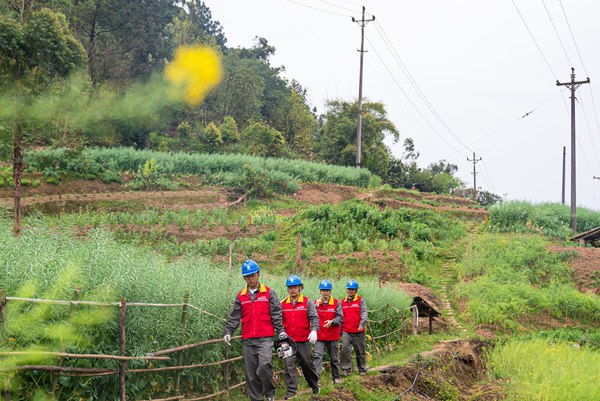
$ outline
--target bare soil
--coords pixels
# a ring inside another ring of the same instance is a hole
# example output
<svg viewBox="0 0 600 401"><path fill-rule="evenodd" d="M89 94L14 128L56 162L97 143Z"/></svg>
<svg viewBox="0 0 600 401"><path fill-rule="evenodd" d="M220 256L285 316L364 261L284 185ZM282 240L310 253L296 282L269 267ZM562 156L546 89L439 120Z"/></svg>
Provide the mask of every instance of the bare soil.
<svg viewBox="0 0 600 401"><path fill-rule="evenodd" d="M503 399L502 387L497 383L489 382L485 374L486 370L485 361L482 356L488 344L477 340L452 340L439 342L433 349L414 357L412 362L405 366L386 366L376 369L378 373L360 378L361 386L368 390L384 390L398 395L403 394L401 400L413 401L428 400L495 401ZM353 391L346 389L341 389L321 397L322 401L356 401L360 399Z"/></svg>
<svg viewBox="0 0 600 401"><path fill-rule="evenodd" d="M582 292L590 292L600 296L600 248L589 248L572 246L572 247L555 246L550 249L558 253L568 252L574 255L569 261L576 284L577 289Z"/></svg>

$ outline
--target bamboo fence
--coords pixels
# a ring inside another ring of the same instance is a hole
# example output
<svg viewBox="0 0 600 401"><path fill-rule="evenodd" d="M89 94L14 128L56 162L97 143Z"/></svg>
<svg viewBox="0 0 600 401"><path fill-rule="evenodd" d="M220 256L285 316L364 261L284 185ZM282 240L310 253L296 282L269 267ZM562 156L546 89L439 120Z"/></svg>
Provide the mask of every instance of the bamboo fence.
<svg viewBox="0 0 600 401"><path fill-rule="evenodd" d="M225 347L224 358L214 362L183 365L185 351L195 348L222 343L222 338L212 339L147 353L145 356L128 356L126 348L126 318L128 309L149 307L158 308L181 308L181 327L185 329L190 309L224 321L225 319L189 303L189 292L185 291L182 304L171 304L128 302L124 297L118 302L78 301L79 292L77 290L72 300L57 300L30 298L8 297L4 291L0 289L0 335L5 331L7 302L41 303L71 306L70 313L79 305L110 307L119 308L118 318L119 322L119 346L118 355L88 354L79 354L60 351L29 352L21 351L0 351L0 356L21 355L34 353L56 357L56 365L24 365L0 367L0 373L24 371L42 371L53 372L52 387L47 391L52 395L58 388L58 383L61 375L73 377L98 377L110 375L119 375L119 401L126 401L127 375L160 372L174 372L172 394L166 398L150 400L157 401L179 400L184 401L207 400L221 395L228 399L232 391L245 385L245 381L231 385L230 380L231 364L242 360L242 356L231 357L229 345ZM383 311L384 315L381 320L368 320L367 329L369 334L368 339L378 353L383 345L389 347L390 343L406 334L406 313L390 306L369 312L371 313ZM210 394L190 396L180 394L180 375L183 370L219 366L223 366L224 383L222 389ZM63 366L66 359L113 360L119 365L114 369ZM148 360L160 362L176 361L174 366L151 367L138 369L127 369L127 363L136 360ZM393 320L401 320L400 328L389 331L389 323ZM8 401L12 398L9 390L2 390L1 399ZM231 340L240 340L242 336L234 336Z"/></svg>

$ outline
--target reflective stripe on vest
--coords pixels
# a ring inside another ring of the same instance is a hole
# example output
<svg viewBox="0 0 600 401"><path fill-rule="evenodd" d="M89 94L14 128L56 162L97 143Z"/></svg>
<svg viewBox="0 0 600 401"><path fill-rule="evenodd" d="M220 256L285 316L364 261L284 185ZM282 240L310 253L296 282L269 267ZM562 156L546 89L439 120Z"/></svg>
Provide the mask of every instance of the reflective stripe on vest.
<svg viewBox="0 0 600 401"><path fill-rule="evenodd" d="M360 303L362 298L360 296L356 295L354 300L348 301L346 296L342 301L342 308L344 317L342 329L343 332L352 333L357 333L359 328L360 322Z"/></svg>
<svg viewBox="0 0 600 401"><path fill-rule="evenodd" d="M293 305L289 296L284 299L281 303L282 308L283 322L284 329L287 335L291 337L296 342L306 342L310 333L310 322L308 316L308 305L309 299L301 294L295 305Z"/></svg>
<svg viewBox="0 0 600 401"><path fill-rule="evenodd" d="M270 312L270 288L261 285L261 289L257 292L252 300L249 292L243 290L238 293L238 297L241 304L242 314L241 318L242 328L242 338L245 339L251 338L274 337L274 330Z"/></svg>
<svg viewBox="0 0 600 401"><path fill-rule="evenodd" d="M333 320L336 316L336 310L339 303L338 299L330 298L330 302L327 304L322 304L316 307L318 313L320 325L320 329L317 333L317 339L320 341L335 341L340 339L341 331L341 327L338 325L332 325L328 328L324 328L325 321L329 320Z"/></svg>

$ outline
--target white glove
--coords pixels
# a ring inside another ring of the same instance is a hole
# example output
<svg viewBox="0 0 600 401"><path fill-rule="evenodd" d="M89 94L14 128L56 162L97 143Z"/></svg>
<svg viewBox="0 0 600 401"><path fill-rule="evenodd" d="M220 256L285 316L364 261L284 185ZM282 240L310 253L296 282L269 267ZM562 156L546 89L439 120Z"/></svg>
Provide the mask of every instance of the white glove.
<svg viewBox="0 0 600 401"><path fill-rule="evenodd" d="M231 344L231 335L229 334L225 334L227 335L224 335L223 339L226 345L230 346Z"/></svg>
<svg viewBox="0 0 600 401"><path fill-rule="evenodd" d="M283 331L281 331L278 336L278 339L281 340L288 338L288 335Z"/></svg>
<svg viewBox="0 0 600 401"><path fill-rule="evenodd" d="M315 344L317 341L317 333L314 329L313 331L311 331L308 337L308 341L312 344Z"/></svg>

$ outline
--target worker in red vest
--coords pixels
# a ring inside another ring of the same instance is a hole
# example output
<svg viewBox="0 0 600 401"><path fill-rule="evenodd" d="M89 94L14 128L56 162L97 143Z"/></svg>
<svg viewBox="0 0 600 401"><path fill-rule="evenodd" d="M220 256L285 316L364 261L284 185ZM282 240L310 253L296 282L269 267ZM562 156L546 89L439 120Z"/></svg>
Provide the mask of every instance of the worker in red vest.
<svg viewBox="0 0 600 401"><path fill-rule="evenodd" d="M302 370L304 377L314 394L319 394L320 390L318 377L315 368L313 360L313 356L310 344L315 344L317 340L317 332L319 329L319 318L314 303L302 294L303 285L299 277L292 275L285 281L289 296L281 301L281 306L283 317L283 325L286 333L295 341L297 349L296 354L284 359L285 371L285 382L287 390L285 400L295 397L298 387L298 380L296 368L296 360L298 361Z"/></svg>
<svg viewBox="0 0 600 401"><path fill-rule="evenodd" d="M237 294L232 311L225 325L223 341L229 346L231 341L231 337L241 322L242 332L243 357L246 376L246 391L251 401L264 401L265 396L269 401L274 401L275 387L273 380L272 357L275 329L279 334L279 338L288 338L283 328L281 306L275 291L259 282L260 268L254 260L246 260L242 266L242 274L247 286Z"/></svg>
<svg viewBox="0 0 600 401"><path fill-rule="evenodd" d="M344 375L350 375L352 368L351 354L353 347L356 355L357 369L361 375L365 375L367 371L366 360L366 338L365 334L368 315L366 303L363 298L357 295L359 286L356 280L352 279L346 284L347 296L341 300L343 314L341 360L341 367Z"/></svg>
<svg viewBox="0 0 600 401"><path fill-rule="evenodd" d="M333 382L336 385L340 380L340 371L338 349L338 343L341 333L341 328L343 321L343 314L340 302L331 296L332 284L329 280L325 279L319 283L319 288L321 296L315 303L319 319L320 325L314 350L314 356L316 372L320 379L323 368L323 359L325 350L327 350L330 359Z"/></svg>

